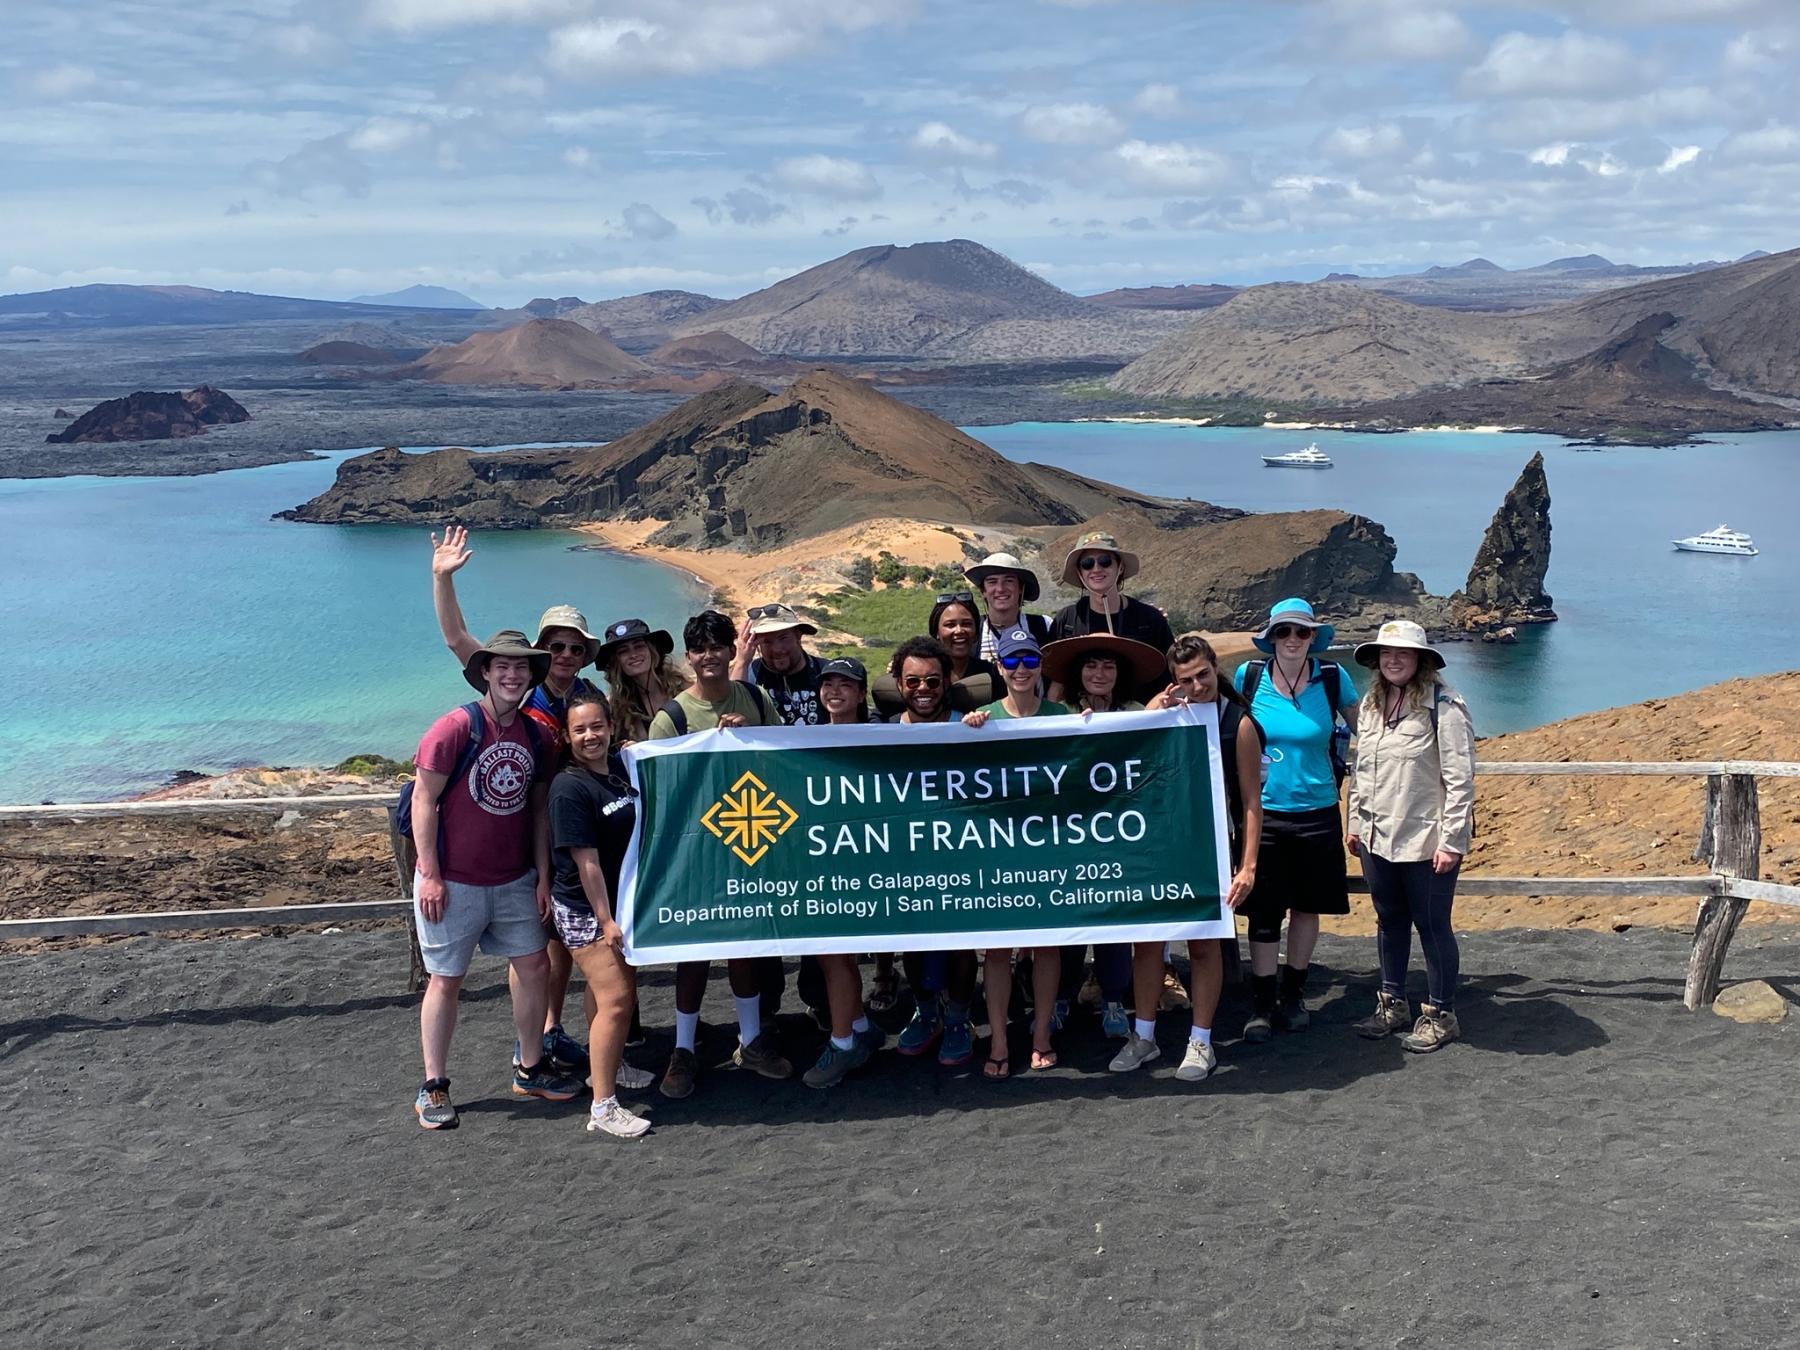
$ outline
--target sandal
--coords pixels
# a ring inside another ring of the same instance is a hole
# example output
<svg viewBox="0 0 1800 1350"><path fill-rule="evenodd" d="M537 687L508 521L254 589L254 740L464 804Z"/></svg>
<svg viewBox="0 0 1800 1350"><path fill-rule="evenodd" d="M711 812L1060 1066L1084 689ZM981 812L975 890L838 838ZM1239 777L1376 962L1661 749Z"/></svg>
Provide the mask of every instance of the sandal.
<svg viewBox="0 0 1800 1350"><path fill-rule="evenodd" d="M1009 1078L1009 1058L989 1058L984 1066L984 1077L993 1081L999 1081Z"/></svg>
<svg viewBox="0 0 1800 1350"><path fill-rule="evenodd" d="M1031 1055L1030 1067L1034 1071L1043 1071L1051 1069L1057 1066L1058 1058L1055 1050L1045 1051L1040 1051L1034 1048Z"/></svg>

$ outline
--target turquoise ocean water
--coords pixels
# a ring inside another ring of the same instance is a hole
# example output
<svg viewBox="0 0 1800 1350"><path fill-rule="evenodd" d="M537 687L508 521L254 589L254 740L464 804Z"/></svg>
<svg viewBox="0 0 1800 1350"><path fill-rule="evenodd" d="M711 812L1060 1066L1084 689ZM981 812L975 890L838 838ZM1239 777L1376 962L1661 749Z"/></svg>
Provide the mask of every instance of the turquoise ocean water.
<svg viewBox="0 0 1800 1350"><path fill-rule="evenodd" d="M429 600L428 542L423 529L300 525L269 518L327 487L344 452L320 460L192 478L0 480L0 623L8 648L0 667L0 802L111 797L163 783L175 769L215 770L248 763L329 763L360 750L407 756L431 716L466 697L466 686L438 638ZM1548 583L1563 622L1529 631L1515 648L1461 643L1450 649L1452 678L1469 693L1481 731L1495 733L1800 662L1800 564L1792 523L1800 512L1800 433L1771 433L1676 450L1573 451L1554 438L1456 433L1387 436L1087 423L980 427L972 433L1015 459L1043 461L1147 491L1261 510L1340 506L1380 519L1399 542L1399 563L1441 593L1458 586L1499 499L1535 448L1545 450L1553 501L1554 555ZM570 551L579 537L558 533L484 535L458 583L472 628L528 627L547 603L571 599L596 622L631 613L675 629L705 592L671 570L605 553ZM1765 553L1751 560L1676 554L1668 540L1724 522L1753 533ZM1301 446L1314 438L1338 463L1327 473L1263 469L1258 456Z"/></svg>

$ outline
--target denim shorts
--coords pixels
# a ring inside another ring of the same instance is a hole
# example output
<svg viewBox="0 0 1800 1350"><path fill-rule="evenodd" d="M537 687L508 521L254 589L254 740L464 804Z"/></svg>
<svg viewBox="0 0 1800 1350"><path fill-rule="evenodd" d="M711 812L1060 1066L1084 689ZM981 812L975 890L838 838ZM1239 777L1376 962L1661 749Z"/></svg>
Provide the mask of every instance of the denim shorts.
<svg viewBox="0 0 1800 1350"><path fill-rule="evenodd" d="M513 958L541 952L545 945L545 931L536 907L536 871L534 867L512 882L496 886L476 886L445 880L447 901L443 917L435 922L424 919L415 900L414 916L424 967L431 974L456 978L466 974L476 948L489 955ZM421 879L415 872L414 895Z"/></svg>

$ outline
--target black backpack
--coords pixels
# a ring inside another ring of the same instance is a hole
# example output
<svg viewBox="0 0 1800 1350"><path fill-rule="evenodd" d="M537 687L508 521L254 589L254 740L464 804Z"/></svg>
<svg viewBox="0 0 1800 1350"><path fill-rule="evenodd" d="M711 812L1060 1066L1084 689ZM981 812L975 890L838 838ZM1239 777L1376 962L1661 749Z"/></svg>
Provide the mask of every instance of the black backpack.
<svg viewBox="0 0 1800 1350"><path fill-rule="evenodd" d="M1320 661L1319 677L1328 697L1332 720L1330 755L1334 779L1340 785L1349 774L1349 744L1353 730L1340 709L1343 669L1335 662ZM1247 664L1243 693L1247 704L1253 705L1256 692L1267 670L1268 661L1258 660Z"/></svg>
<svg viewBox="0 0 1800 1350"><path fill-rule="evenodd" d="M688 734L689 724L685 710L676 698L672 698L663 705L660 711L668 715L678 737ZM758 725L768 725L764 713L764 702L756 686L746 680L735 680L732 682L746 691L757 710Z"/></svg>

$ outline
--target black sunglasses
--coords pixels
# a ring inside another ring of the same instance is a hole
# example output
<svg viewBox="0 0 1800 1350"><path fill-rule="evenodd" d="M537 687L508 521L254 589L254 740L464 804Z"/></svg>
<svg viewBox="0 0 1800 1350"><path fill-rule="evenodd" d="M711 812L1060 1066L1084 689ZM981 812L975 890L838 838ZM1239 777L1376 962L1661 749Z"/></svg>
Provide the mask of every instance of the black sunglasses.
<svg viewBox="0 0 1800 1350"><path fill-rule="evenodd" d="M1001 656L997 659L1004 669L1010 670L1022 668L1027 669L1037 669L1040 665L1041 659L1039 653L1033 652L1021 652Z"/></svg>
<svg viewBox="0 0 1800 1350"><path fill-rule="evenodd" d="M904 677L901 682L905 689L929 689L933 690L941 688L944 682L942 676L937 675L919 676L914 675Z"/></svg>
<svg viewBox="0 0 1800 1350"><path fill-rule="evenodd" d="M758 619L781 616L787 611L787 607L779 603L752 607L747 612L748 618L754 621Z"/></svg>
<svg viewBox="0 0 1800 1350"><path fill-rule="evenodd" d="M1108 553L1107 555L1090 555L1079 560L1077 565L1080 570L1086 571L1115 566L1118 560Z"/></svg>
<svg viewBox="0 0 1800 1350"><path fill-rule="evenodd" d="M973 605L974 597L970 591L958 591L951 593L939 593L936 598L936 604L940 606L953 603L959 603Z"/></svg>
<svg viewBox="0 0 1800 1350"><path fill-rule="evenodd" d="M1273 639L1280 640L1297 636L1310 638L1316 630L1298 625L1283 624L1272 629L1270 635Z"/></svg>
<svg viewBox="0 0 1800 1350"><path fill-rule="evenodd" d="M547 650L553 654L574 653L583 653L587 652L587 644L583 642L570 642L554 639L545 644Z"/></svg>

